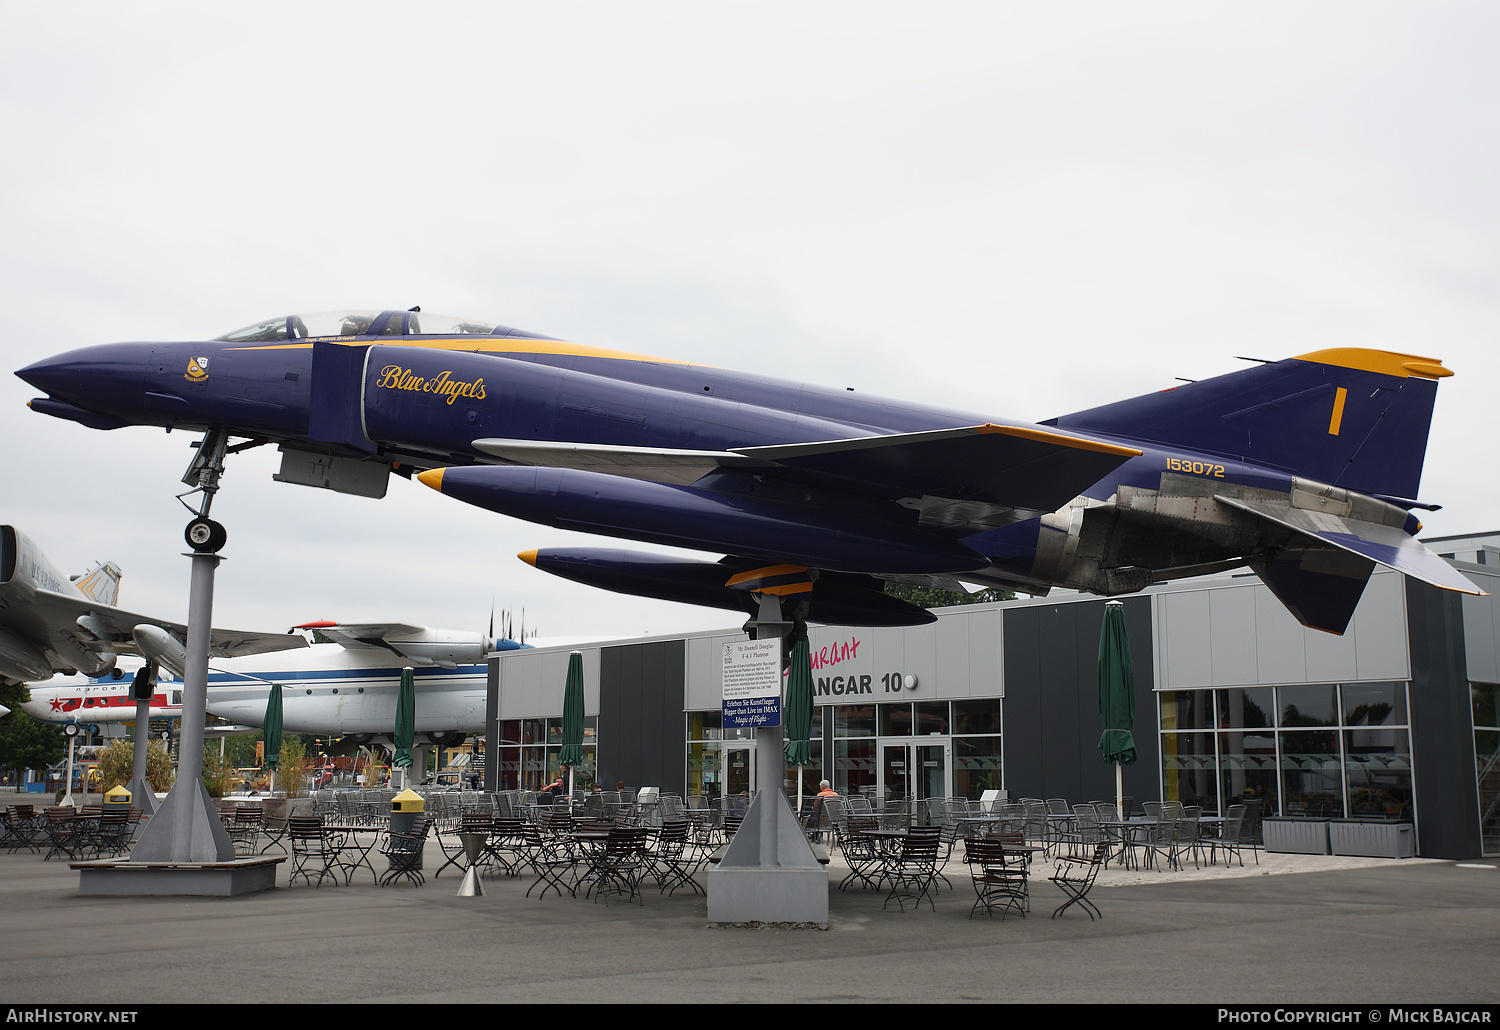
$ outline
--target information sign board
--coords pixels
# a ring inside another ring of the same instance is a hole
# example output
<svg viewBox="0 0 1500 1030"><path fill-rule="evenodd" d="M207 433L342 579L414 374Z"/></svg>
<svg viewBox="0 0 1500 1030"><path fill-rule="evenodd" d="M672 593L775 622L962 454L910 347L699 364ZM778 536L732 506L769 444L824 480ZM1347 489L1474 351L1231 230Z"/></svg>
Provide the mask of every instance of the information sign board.
<svg viewBox="0 0 1500 1030"><path fill-rule="evenodd" d="M724 645L723 662L722 725L726 728L749 728L781 725L781 641L774 639L730 642Z"/></svg>

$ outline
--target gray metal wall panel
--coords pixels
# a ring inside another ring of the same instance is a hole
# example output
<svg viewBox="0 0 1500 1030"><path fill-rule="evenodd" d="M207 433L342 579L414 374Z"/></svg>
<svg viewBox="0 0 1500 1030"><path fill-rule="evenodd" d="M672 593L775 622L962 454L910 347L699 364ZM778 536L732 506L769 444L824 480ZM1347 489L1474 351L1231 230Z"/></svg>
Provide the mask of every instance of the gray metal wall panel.
<svg viewBox="0 0 1500 1030"><path fill-rule="evenodd" d="M969 637L970 696L980 698L1003 696L1004 691L1003 660L1003 628L1002 615L999 609L987 608L972 614Z"/></svg>
<svg viewBox="0 0 1500 1030"><path fill-rule="evenodd" d="M1258 580L1208 581L1203 586L1166 590L1156 594L1160 689L1172 689L1407 679L1408 669L1401 577L1393 572L1373 575L1346 634L1339 636L1302 627Z"/></svg>
<svg viewBox="0 0 1500 1030"><path fill-rule="evenodd" d="M861 633L862 647L860 651L861 660L868 654L868 672L877 686L886 673L897 673L914 672L907 664L907 631L900 629L888 630L868 630ZM840 699L820 695L815 699L820 703L837 703ZM920 684L917 694L921 694ZM881 699L877 693L875 700Z"/></svg>
<svg viewBox="0 0 1500 1030"><path fill-rule="evenodd" d="M1255 640L1257 661L1258 683L1263 685L1296 684L1307 682L1307 665L1304 638L1304 629L1268 589L1251 591L1256 603Z"/></svg>
<svg viewBox="0 0 1500 1030"><path fill-rule="evenodd" d="M500 719L545 718L560 718L563 692L570 649L515 650L496 657L502 669L499 708ZM597 714L600 709L600 647L579 648L583 656L585 707L586 714Z"/></svg>
<svg viewBox="0 0 1500 1030"><path fill-rule="evenodd" d="M1365 681L1390 680L1406 680L1410 678L1410 669L1404 577L1397 573L1380 571L1373 575L1357 608L1351 626L1355 644L1356 678Z"/></svg>
<svg viewBox="0 0 1500 1030"><path fill-rule="evenodd" d="M1258 681L1258 667L1255 637L1255 605L1254 590L1246 588L1231 588L1208 591L1212 680L1213 686L1237 686Z"/></svg>
<svg viewBox="0 0 1500 1030"><path fill-rule="evenodd" d="M1043 796L1045 778L1042 766L1041 732L1043 713L1041 681L1044 658L1040 644L1042 608L1037 606L1007 610L1003 615L1004 673L1008 691L1003 708L1003 774L1008 796L1013 799Z"/></svg>
<svg viewBox="0 0 1500 1030"><path fill-rule="evenodd" d="M936 696L950 696L951 685L938 675L936 660L937 654L937 624L906 628L901 632L904 642L904 670L917 677L917 690L907 692L907 699L914 700L930 699ZM875 673L874 678L878 691L880 673Z"/></svg>
<svg viewBox="0 0 1500 1030"><path fill-rule="evenodd" d="M1496 602L1500 594L1500 576L1467 567L1462 570L1477 586L1489 592L1489 596L1462 595L1462 607L1468 676L1471 680L1489 683L1500 683L1500 603Z"/></svg>
<svg viewBox="0 0 1500 1030"><path fill-rule="evenodd" d="M498 657L487 660L485 734L487 742L496 742L500 739L499 726L499 707L501 668ZM499 767L500 755L498 746L487 747L483 777L484 790L494 791L499 789Z"/></svg>
<svg viewBox="0 0 1500 1030"><path fill-rule="evenodd" d="M1405 583L1409 618L1412 670L1410 692L1413 779L1416 797L1418 853L1425 857L1457 859L1479 858L1482 852L1479 824L1479 802L1475 771L1471 700L1464 654L1463 606L1460 595L1410 579Z"/></svg>
<svg viewBox="0 0 1500 1030"><path fill-rule="evenodd" d="M1157 628L1162 665L1160 686L1165 689L1189 686L1208 686L1213 680L1211 637L1212 624L1208 589L1176 591L1160 594L1158 601Z"/></svg>
<svg viewBox="0 0 1500 1030"><path fill-rule="evenodd" d="M1331 683L1358 680L1358 667L1356 659L1355 633L1349 630L1341 636L1305 629L1303 644L1307 659L1307 671L1308 683Z"/></svg>
<svg viewBox="0 0 1500 1030"><path fill-rule="evenodd" d="M1102 729L1097 712L1097 653L1105 601L1099 601L1021 607L1004 610L1004 672L1006 688L1003 737L1005 780L1010 797L1063 797L1073 802L1114 797L1114 767L1104 764L1096 746ZM1138 802L1160 797L1156 725L1152 598L1138 596L1123 599L1136 679L1137 712L1135 726L1138 761L1124 769L1125 792Z"/></svg>
<svg viewBox="0 0 1500 1030"><path fill-rule="evenodd" d="M936 681L944 697L959 698L971 696L969 652L969 637L972 620L968 613L954 612L940 616L931 629L935 650L933 658Z"/></svg>
<svg viewBox="0 0 1500 1030"><path fill-rule="evenodd" d="M725 643L745 639L744 633L734 632L687 639L686 661L687 677L685 703L686 710L702 711L719 709L721 705L722 685L722 650Z"/></svg>
<svg viewBox="0 0 1500 1030"><path fill-rule="evenodd" d="M686 785L683 757L686 647L683 639L601 647L601 701L598 737L598 765L600 781L610 786L622 779L631 787L659 786L663 793L682 794Z"/></svg>

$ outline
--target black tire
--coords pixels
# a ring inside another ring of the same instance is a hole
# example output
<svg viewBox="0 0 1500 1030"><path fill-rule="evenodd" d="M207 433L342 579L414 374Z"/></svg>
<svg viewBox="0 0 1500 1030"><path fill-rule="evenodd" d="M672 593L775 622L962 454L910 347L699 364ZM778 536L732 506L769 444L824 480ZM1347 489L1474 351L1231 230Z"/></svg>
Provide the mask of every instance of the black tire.
<svg viewBox="0 0 1500 1030"><path fill-rule="evenodd" d="M222 525L210 519L200 517L191 521L186 528L185 533L186 542L195 551L201 553L217 553L227 541L227 532Z"/></svg>

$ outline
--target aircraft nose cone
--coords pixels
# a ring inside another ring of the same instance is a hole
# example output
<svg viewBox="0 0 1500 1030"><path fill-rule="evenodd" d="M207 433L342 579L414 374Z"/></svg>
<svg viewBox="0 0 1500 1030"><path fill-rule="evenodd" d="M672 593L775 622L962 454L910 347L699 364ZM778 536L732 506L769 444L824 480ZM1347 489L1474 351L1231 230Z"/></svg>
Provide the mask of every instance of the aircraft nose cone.
<svg viewBox="0 0 1500 1030"><path fill-rule="evenodd" d="M101 429L115 428L128 423L131 406L139 407L150 346L141 344L110 344L75 350L37 361L17 371L18 377L48 395L29 402L32 409L41 413L72 420Z"/></svg>
<svg viewBox="0 0 1500 1030"><path fill-rule="evenodd" d="M52 395L66 394L70 386L76 386L79 380L79 368L74 356L78 352L71 352L35 362L19 370L15 374L33 387Z"/></svg>

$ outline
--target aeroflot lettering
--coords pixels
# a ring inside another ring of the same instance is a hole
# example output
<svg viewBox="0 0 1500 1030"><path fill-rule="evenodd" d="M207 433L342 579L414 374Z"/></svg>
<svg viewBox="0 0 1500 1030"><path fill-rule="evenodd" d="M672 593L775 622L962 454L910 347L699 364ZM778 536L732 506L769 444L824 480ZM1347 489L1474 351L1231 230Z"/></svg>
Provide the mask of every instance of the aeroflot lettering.
<svg viewBox="0 0 1500 1030"><path fill-rule="evenodd" d="M452 370L445 370L432 380L413 375L410 369L404 369L396 364L384 367L375 387L412 392L432 393L447 397L447 404L451 406L458 397L464 397L483 400L486 396L482 377L470 383L451 379Z"/></svg>

